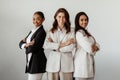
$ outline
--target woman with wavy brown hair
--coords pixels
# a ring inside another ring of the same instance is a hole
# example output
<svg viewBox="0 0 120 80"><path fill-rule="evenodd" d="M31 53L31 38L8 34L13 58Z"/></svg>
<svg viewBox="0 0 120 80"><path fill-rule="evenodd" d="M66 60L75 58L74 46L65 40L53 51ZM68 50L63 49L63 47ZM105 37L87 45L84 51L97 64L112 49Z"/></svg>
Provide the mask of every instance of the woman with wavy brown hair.
<svg viewBox="0 0 120 80"><path fill-rule="evenodd" d="M55 13L53 25L52 29L48 32L44 45L44 49L48 49L51 51L47 54L49 54L46 67L46 71L48 72L48 80L58 80L60 76L60 80L72 80L73 74L72 74L74 69L73 68L73 57L72 52L74 48L75 43L74 36L74 30L71 30L71 26L69 18L69 14L67 10L65 8L62 8L58 9L56 13Z"/></svg>

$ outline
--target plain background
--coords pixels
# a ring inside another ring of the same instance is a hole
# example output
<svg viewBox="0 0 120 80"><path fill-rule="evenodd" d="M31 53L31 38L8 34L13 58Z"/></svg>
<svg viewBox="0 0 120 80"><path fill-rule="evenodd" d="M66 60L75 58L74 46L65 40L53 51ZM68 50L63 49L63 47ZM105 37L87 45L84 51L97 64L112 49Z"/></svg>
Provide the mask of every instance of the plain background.
<svg viewBox="0 0 120 80"><path fill-rule="evenodd" d="M90 19L88 27L88 29L94 36L101 47L101 50L97 53L95 57L96 69L96 75L95 79L98 80L119 80L120 78L120 47L119 49L120 43L120 0L0 0L0 80L27 80L27 76L24 72L25 66L25 57L24 50L20 50L18 46L20 40L24 38L33 27L32 20L33 13L40 10L40 11L44 12L46 21L45 19L44 26L46 31L50 29L52 25L53 19L53 17L57 9L62 7L67 9L70 15L70 17L71 23L73 28L74 26L74 20L75 16L78 12L83 11L87 13ZM42 79L45 80L45 78Z"/></svg>

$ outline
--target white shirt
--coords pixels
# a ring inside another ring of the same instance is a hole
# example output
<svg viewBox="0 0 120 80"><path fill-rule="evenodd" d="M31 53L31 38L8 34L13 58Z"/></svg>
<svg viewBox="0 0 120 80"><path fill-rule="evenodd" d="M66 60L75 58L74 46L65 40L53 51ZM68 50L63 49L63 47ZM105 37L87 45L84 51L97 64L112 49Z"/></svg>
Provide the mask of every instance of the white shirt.
<svg viewBox="0 0 120 80"><path fill-rule="evenodd" d="M59 40L58 38L59 41L57 42L61 42L63 39L66 33L66 31L64 27L61 31L58 27L58 29L57 33L59 37L58 36Z"/></svg>
<svg viewBox="0 0 120 80"><path fill-rule="evenodd" d="M31 39L32 35L41 27L35 27L35 28L31 30L31 32L27 38L26 41L27 42L20 47L23 49L25 49L25 46L26 44L31 42ZM27 66L29 66L29 62L31 58L32 54L33 53L29 53L28 56L28 61Z"/></svg>
<svg viewBox="0 0 120 80"><path fill-rule="evenodd" d="M29 43L30 43L32 35L39 29L37 28L41 28L39 27L32 29L31 32L27 38L26 41L27 42L25 43L20 47L23 49L25 49L25 47L26 43Z"/></svg>

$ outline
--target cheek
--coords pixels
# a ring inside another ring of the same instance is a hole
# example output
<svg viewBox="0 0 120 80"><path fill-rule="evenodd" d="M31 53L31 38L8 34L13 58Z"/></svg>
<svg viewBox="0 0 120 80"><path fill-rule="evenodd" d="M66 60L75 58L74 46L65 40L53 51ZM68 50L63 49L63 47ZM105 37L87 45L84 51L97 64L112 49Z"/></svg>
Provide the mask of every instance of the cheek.
<svg viewBox="0 0 120 80"><path fill-rule="evenodd" d="M63 21L64 24L66 21L66 19L61 20Z"/></svg>
<svg viewBox="0 0 120 80"><path fill-rule="evenodd" d="M41 23L40 19L38 22L37 20L37 23Z"/></svg>
<svg viewBox="0 0 120 80"><path fill-rule="evenodd" d="M33 19L33 24L35 24L35 21Z"/></svg>
<svg viewBox="0 0 120 80"><path fill-rule="evenodd" d="M63 21L66 22L66 19L64 17Z"/></svg>
<svg viewBox="0 0 120 80"><path fill-rule="evenodd" d="M80 27L82 24L82 22L80 20L79 23Z"/></svg>
<svg viewBox="0 0 120 80"><path fill-rule="evenodd" d="M42 24L42 20L37 20L36 23L40 24L41 22Z"/></svg>

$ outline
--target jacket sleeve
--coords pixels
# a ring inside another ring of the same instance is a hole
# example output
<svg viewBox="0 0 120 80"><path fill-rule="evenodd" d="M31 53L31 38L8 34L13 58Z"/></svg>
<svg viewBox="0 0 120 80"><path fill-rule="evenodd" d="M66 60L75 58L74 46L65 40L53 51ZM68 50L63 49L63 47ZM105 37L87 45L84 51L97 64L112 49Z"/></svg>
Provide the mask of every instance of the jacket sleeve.
<svg viewBox="0 0 120 80"><path fill-rule="evenodd" d="M20 49L24 49L25 44L26 46L26 41L25 43L22 39L19 43L19 47ZM26 39L29 35L31 32L30 30L29 34L24 38Z"/></svg>
<svg viewBox="0 0 120 80"><path fill-rule="evenodd" d="M35 40L35 42L33 46L38 47L39 45L39 48L42 48L45 40L46 34L44 31L39 32L33 39Z"/></svg>
<svg viewBox="0 0 120 80"><path fill-rule="evenodd" d="M19 42L19 47L20 49L24 49L25 44L27 43L22 40Z"/></svg>
<svg viewBox="0 0 120 80"><path fill-rule="evenodd" d="M47 31L47 34L44 44L43 48L45 49L52 50L58 50L60 43L55 42L51 42L47 39L50 38L53 40L51 36L53 35L53 33L49 31L48 33Z"/></svg>
<svg viewBox="0 0 120 80"><path fill-rule="evenodd" d="M27 50L29 52L33 52L31 53L35 54L40 50L44 51L43 50L43 46L46 35L46 33L45 32L41 30L41 31L38 32L32 40L34 40L34 44L28 47Z"/></svg>
<svg viewBox="0 0 120 80"><path fill-rule="evenodd" d="M59 49L61 53L62 52L72 52L73 51L75 47L75 43L74 43L72 44L71 44L67 46L63 47ZM74 40L75 38L74 30L73 32L72 30L69 36L68 34L69 38L68 40L73 38Z"/></svg>
<svg viewBox="0 0 120 80"><path fill-rule="evenodd" d="M92 52L92 45L93 45L90 41L88 37L83 34L86 34L82 31L78 31L76 34L76 37L77 45L79 45L87 52L91 54Z"/></svg>

